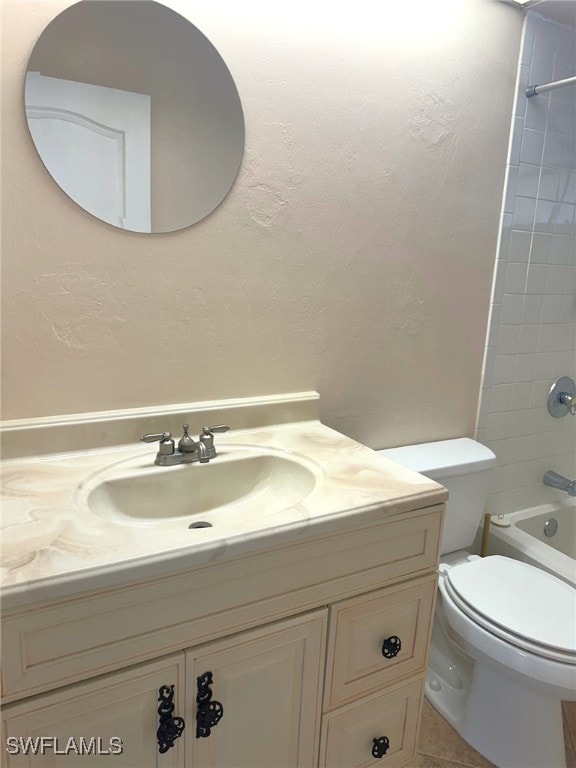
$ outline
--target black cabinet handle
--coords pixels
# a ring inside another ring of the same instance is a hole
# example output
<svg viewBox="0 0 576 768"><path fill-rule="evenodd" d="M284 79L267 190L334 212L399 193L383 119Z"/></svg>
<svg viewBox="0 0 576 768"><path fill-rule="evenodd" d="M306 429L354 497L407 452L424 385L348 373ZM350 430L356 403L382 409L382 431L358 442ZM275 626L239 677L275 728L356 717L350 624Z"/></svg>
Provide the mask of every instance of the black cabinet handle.
<svg viewBox="0 0 576 768"><path fill-rule="evenodd" d="M161 703L158 709L159 721L159 726L157 730L157 740L160 753L164 753L174 746L174 741L181 736L185 726L185 722L183 718L173 716L174 706L174 685L162 686L159 690L158 701Z"/></svg>
<svg viewBox="0 0 576 768"><path fill-rule="evenodd" d="M373 739L372 756L379 759L385 755L388 750L390 745L387 737L383 736L383 737Z"/></svg>
<svg viewBox="0 0 576 768"><path fill-rule="evenodd" d="M382 655L386 658L392 658L398 655L401 649L401 639L397 636L394 635L384 639L382 646Z"/></svg>
<svg viewBox="0 0 576 768"><path fill-rule="evenodd" d="M205 738L210 736L211 730L222 718L223 714L223 705L216 700L212 701L212 691L210 687L213 682L212 672L208 671L197 678L197 692L196 701L197 705L196 722L196 738Z"/></svg>

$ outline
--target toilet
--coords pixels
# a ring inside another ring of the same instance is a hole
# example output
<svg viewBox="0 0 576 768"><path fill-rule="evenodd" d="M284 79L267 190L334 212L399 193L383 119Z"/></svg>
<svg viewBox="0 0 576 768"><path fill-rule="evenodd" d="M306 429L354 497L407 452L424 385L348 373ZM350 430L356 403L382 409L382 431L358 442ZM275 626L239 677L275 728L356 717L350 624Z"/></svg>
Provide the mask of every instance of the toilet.
<svg viewBox="0 0 576 768"><path fill-rule="evenodd" d="M436 612L425 687L426 697L471 746L500 768L566 768L561 700L576 700L576 591L572 586L544 571L522 562L498 555L482 558L468 553L482 518L487 497L490 473L496 462L494 454L486 447L468 438L450 440L384 450L377 452L444 485L449 492L443 531Z"/></svg>

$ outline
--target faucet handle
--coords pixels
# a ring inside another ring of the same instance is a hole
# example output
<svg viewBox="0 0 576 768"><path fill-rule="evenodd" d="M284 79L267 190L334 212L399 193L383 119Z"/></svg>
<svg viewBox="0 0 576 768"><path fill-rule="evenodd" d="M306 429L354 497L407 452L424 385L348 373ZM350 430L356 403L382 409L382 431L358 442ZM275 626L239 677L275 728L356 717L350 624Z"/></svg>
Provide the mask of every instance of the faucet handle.
<svg viewBox="0 0 576 768"><path fill-rule="evenodd" d="M576 397L566 392L562 392L558 397L559 402L568 407L571 414L576 416Z"/></svg>
<svg viewBox="0 0 576 768"><path fill-rule="evenodd" d="M147 434L140 437L141 441L149 443L159 441L160 443L158 454L165 455L173 455L175 448L175 444L170 432L165 432L161 433L157 433Z"/></svg>
<svg viewBox="0 0 576 768"><path fill-rule="evenodd" d="M140 437L141 441L149 443L159 441L162 443L168 442L172 438L172 434L169 432L165 432L161 433L157 433L147 434Z"/></svg>
<svg viewBox="0 0 576 768"><path fill-rule="evenodd" d="M215 433L224 433L230 430L230 426L223 424L219 425L208 427L204 427L202 431L204 435Z"/></svg>
<svg viewBox="0 0 576 768"><path fill-rule="evenodd" d="M230 428L228 425L222 424L209 427L203 427L203 428L198 441L202 442L211 453L211 458L216 455L214 447L214 433L222 433L227 432Z"/></svg>

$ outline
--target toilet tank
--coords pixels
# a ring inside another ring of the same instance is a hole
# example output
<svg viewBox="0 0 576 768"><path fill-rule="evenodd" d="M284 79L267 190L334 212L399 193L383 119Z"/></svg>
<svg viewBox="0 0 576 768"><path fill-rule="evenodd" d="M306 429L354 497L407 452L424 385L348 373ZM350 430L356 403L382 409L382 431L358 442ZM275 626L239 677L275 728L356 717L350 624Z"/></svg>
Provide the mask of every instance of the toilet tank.
<svg viewBox="0 0 576 768"><path fill-rule="evenodd" d="M377 451L382 455L422 474L446 487L449 491L442 537L442 555L471 546L474 539L477 528L482 518L489 488L490 471L496 466L496 458L493 452L485 446L469 438L460 438L450 440L427 443Z"/></svg>

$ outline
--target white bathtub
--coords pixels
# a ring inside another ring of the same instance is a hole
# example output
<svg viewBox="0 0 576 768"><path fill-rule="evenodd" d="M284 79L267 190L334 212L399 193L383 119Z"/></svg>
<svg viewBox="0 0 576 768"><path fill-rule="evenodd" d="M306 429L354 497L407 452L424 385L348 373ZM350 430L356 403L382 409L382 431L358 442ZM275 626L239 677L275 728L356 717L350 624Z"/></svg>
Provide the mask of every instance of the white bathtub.
<svg viewBox="0 0 576 768"><path fill-rule="evenodd" d="M548 571L576 587L576 500L570 499L566 504L549 504L505 515L505 520L510 523L510 527L500 527L491 523L488 544L487 554L500 554L527 562ZM556 534L548 538L544 532L544 526L553 517L558 525Z"/></svg>

